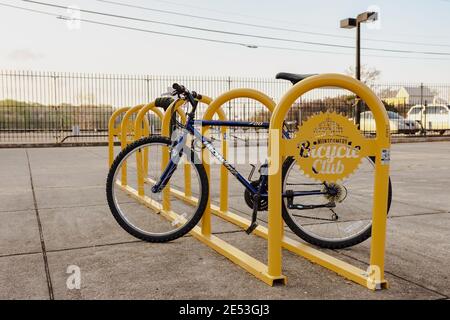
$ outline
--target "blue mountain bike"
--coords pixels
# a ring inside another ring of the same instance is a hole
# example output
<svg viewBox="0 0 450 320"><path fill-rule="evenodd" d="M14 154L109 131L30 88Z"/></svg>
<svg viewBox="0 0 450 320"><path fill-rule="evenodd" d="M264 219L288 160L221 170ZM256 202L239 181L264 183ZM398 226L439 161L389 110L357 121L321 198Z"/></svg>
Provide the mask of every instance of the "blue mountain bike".
<svg viewBox="0 0 450 320"><path fill-rule="evenodd" d="M174 84L172 95L178 99L182 99L192 107L187 111L186 124L175 121L179 134L170 138L158 135L152 135L133 142L119 153L109 171L106 188L107 201L114 217L121 227L134 236L147 242L167 242L185 235L200 221L206 207L209 193L209 182L204 168L199 156L195 150L197 146L207 149L244 187L243 197L247 206L251 209L252 222L246 231L250 233L258 226L258 212L268 210L268 186L267 163L260 165L258 179L246 178L216 150L212 141L201 134L194 126L216 126L258 128L269 128L269 122L252 122L211 120L207 121L195 120L195 114L201 95L178 84ZM341 183L316 182L304 175L292 156L283 162L282 205L280 212L290 230L307 242L321 247L334 249L352 246L371 237L371 224L374 163L374 158L365 158L358 171ZM169 199L171 211L178 213L176 220L165 217L159 206L149 207L130 197L119 185L122 171L127 170L127 182L130 187L137 188L137 172L135 156L148 152L148 163L143 164L146 168L145 187L145 198L160 205L163 200L162 191L166 188L170 188ZM290 80L293 84L303 79L304 75L281 73L276 78ZM164 152L170 152L170 159L166 167L160 167ZM189 190L184 190L187 168L189 172ZM391 183L389 183L388 209L391 202ZM179 195L187 193L192 201L187 201ZM282 135L288 140L290 134L285 130Z"/></svg>

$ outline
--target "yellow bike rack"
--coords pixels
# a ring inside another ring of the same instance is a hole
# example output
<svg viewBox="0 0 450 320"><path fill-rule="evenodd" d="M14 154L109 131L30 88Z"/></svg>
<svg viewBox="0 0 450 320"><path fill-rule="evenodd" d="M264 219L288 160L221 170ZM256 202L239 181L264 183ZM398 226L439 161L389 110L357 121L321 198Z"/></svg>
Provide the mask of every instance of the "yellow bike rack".
<svg viewBox="0 0 450 320"><path fill-rule="evenodd" d="M283 122L292 104L302 95L314 89L328 86L337 87L349 90L365 101L375 117L376 125L376 139L363 138L368 154L376 157L375 169L374 198L374 204L372 214L372 234L370 258L370 265L368 270L363 270L315 249L302 243L291 243L288 249L349 279L370 289L381 289L387 287L387 282L384 277L384 260L388 194L390 133L389 122L384 106L377 96L364 84L350 77L337 74L323 74L310 77L294 85L281 99L271 117L269 132L269 187L268 194L269 200L268 227L269 231L268 244L268 253L269 275L276 277L281 275L282 265L282 246L285 247L286 240L282 233L281 205L282 179L281 165L283 156L293 156L296 151L295 141L282 138L281 133Z"/></svg>
<svg viewBox="0 0 450 320"><path fill-rule="evenodd" d="M228 173L225 167L221 167L221 186L220 207L212 205L209 200L207 209L202 217L201 226L194 227L190 232L193 237L201 241L268 284L272 285L276 281L285 281L285 277L272 277L268 274L266 265L211 233L211 212L218 216L230 221L237 221L236 224L243 226L247 221L247 220L229 212L227 199L228 189ZM144 205L153 209L157 209L163 216L171 221L175 220L179 221L183 221L182 216L171 210L169 197L171 193L182 200L192 204L196 204L198 200L189 193L190 187L190 176L189 165L185 166L185 192L177 190L171 187L169 182L163 191L162 198L162 206L145 196L142 185L146 182L144 176L145 169L142 164L142 158L137 155L138 189L137 191L125 183L116 181L116 184L130 196ZM237 98L252 98L261 102L273 110L275 103L267 96L257 91L249 89L237 89L224 94L214 101L205 96L199 101L210 105L207 110L204 119L211 119L214 114L218 115L219 119L226 120L225 113L220 108L225 102ZM183 114L180 109L184 101L178 100L172 103L166 111L163 118L162 131L162 136L169 136L170 132L170 120L173 110L181 115L183 121ZM166 148L163 153L161 168L165 168L169 160L169 153ZM222 139L222 152L226 158L228 144L226 139ZM205 163L205 167L209 178L209 163ZM140 126L140 119L139 114L135 126ZM226 129L224 126L221 130L222 135L226 134ZM208 128L202 128L203 134L207 134ZM136 136L139 137L139 129L135 130Z"/></svg>
<svg viewBox="0 0 450 320"><path fill-rule="evenodd" d="M244 229L250 226L251 221L228 210L228 173L225 167L221 165L220 180L220 206L212 204L208 194L208 204L201 221L201 225L193 228L189 234L212 248L267 284L281 283L285 284L287 279L282 273L282 247L313 262L323 266L357 283L373 290L387 287L387 282L384 278L384 261L389 163L383 160L390 147L389 123L384 106L374 93L362 83L349 77L336 74L324 74L305 79L294 86L286 93L277 106L266 94L250 89L238 89L227 92L212 101L206 96L200 101L209 105L203 118L210 121L215 113L222 121L227 119L221 107L228 101L238 98L249 98L260 102L272 112L269 133L269 204L268 227L259 226L252 232L258 236L268 240L268 260L265 264L212 234L211 229L211 213ZM283 222L281 214L281 169L282 161L285 157L294 155L296 149L295 140L282 139L281 134L284 119L289 109L298 97L313 89L328 86L340 87L351 91L364 100L372 111L376 121L377 134L375 139L363 138L368 154L376 157L371 255L369 270L363 270L294 239L290 239L283 234ZM142 165L142 158L137 157L138 179L138 191L126 185L117 183L134 198L150 208L157 208L166 219L182 221L181 216L171 210L169 197L170 193L188 203L196 204L198 200L190 192L190 166L185 164L185 188L184 193L168 185L163 191L162 205L157 204L144 195L142 185L146 182L144 177L145 169ZM169 136L170 117L174 109L183 119L184 115L180 108L184 101L177 100L170 105L162 119L162 136ZM139 138L145 129L142 125L142 118L146 111L142 108L135 121L135 138ZM202 150L203 162L209 181L210 173L209 154ZM226 160L228 143L225 137L226 128L222 127L222 153ZM163 151L161 168L165 168L169 160L168 150ZM202 135L207 135L209 127L202 127Z"/></svg>

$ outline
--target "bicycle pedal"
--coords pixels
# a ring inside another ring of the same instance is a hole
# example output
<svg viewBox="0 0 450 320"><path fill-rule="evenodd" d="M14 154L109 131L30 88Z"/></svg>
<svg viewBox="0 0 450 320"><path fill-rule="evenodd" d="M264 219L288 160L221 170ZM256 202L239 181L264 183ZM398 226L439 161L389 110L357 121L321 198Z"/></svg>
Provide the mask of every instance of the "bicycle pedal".
<svg viewBox="0 0 450 320"><path fill-rule="evenodd" d="M258 223L255 222L251 224L245 231L248 235L252 233L258 226Z"/></svg>

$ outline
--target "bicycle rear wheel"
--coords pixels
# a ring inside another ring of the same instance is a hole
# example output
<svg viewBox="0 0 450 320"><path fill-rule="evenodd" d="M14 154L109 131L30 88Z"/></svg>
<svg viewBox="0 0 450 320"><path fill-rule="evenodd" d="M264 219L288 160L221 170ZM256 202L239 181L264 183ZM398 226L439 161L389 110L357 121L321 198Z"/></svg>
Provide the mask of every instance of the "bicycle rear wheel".
<svg viewBox="0 0 450 320"><path fill-rule="evenodd" d="M310 243L324 248L337 249L353 246L366 240L371 236L373 197L374 165L374 158L364 158L358 170L348 178L339 183L325 185L309 178L302 173L294 158L288 157L283 164L283 192L290 191L322 191L326 194L317 195L299 196L293 199L298 208L289 208L288 199L284 198L282 202L282 209L283 219L291 230L302 239ZM391 183L389 179L388 212L390 207L392 195ZM308 205L317 207L307 209ZM302 209L298 209L302 206L306 206Z"/></svg>
<svg viewBox="0 0 450 320"><path fill-rule="evenodd" d="M171 139L159 136L149 136L141 139L129 145L118 155L110 169L107 180L106 191L108 204L114 217L121 227L133 236L148 242L164 242L173 240L182 236L188 232L199 222L205 209L209 192L209 188L206 173L198 158L191 149L185 148L174 172L169 182L160 193L152 193L151 188L159 179L164 169L161 164L164 153L169 157L171 152ZM167 201L164 201L163 192L168 194ZM143 194L138 195L139 188Z"/></svg>

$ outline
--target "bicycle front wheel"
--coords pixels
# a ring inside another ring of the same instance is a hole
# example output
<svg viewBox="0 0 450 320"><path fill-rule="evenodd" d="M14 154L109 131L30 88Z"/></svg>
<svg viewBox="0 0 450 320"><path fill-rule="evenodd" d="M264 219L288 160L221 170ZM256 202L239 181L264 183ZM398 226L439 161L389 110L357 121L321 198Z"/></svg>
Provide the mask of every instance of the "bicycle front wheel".
<svg viewBox="0 0 450 320"><path fill-rule="evenodd" d="M171 140L165 137L157 136L151 136L140 139L129 145L118 155L110 169L107 180L106 191L108 204L114 217L121 227L133 236L148 242L164 242L173 240L182 236L191 230L199 221L206 207L209 190L206 172L195 153L189 148L184 149L181 156L177 162L177 166L168 183L161 192L155 193L151 190L160 178L165 168L162 164L163 158L169 160L171 152Z"/></svg>
<svg viewBox="0 0 450 320"><path fill-rule="evenodd" d="M302 239L310 243L324 248L335 249L353 246L368 239L371 235L374 181L374 158L369 157L363 159L359 169L348 178L338 183L320 183L305 176L293 157L288 157L283 164L283 191L307 192L311 194L294 197L291 202L285 197L282 202L283 210L283 219L291 230ZM392 195L391 183L389 179L388 212L390 207Z"/></svg>

